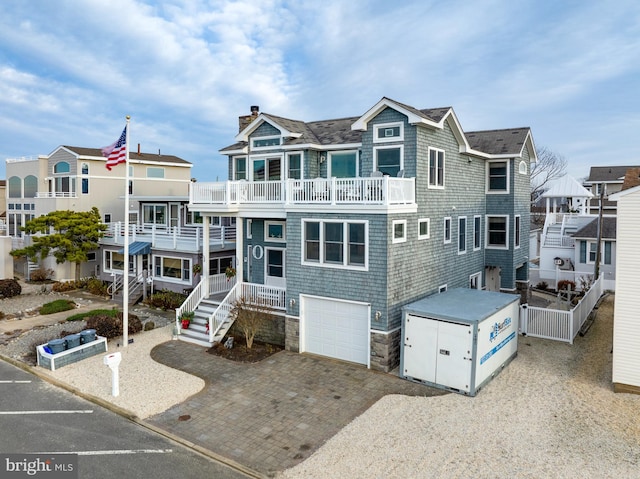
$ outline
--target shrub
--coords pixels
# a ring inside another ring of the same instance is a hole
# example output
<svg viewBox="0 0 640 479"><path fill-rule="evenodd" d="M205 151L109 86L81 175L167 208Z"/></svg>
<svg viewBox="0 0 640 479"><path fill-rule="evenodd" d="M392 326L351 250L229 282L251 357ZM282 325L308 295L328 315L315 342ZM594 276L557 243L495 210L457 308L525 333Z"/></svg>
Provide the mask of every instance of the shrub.
<svg viewBox="0 0 640 479"><path fill-rule="evenodd" d="M66 321L75 321L84 320L90 317L102 315L113 316L115 317L118 313L117 309L98 309L82 313L78 313L68 317Z"/></svg>
<svg viewBox="0 0 640 479"><path fill-rule="evenodd" d="M270 319L270 314L273 310L265 301L259 298L245 297L243 296L236 299L233 304L230 313L231 316L235 317L235 323L240 329L244 335L247 349L251 349L255 336L265 321Z"/></svg>
<svg viewBox="0 0 640 479"><path fill-rule="evenodd" d="M154 329L155 328L155 324L153 321L149 321L144 324L144 331L149 331Z"/></svg>
<svg viewBox="0 0 640 479"><path fill-rule="evenodd" d="M86 284L86 288L89 293L99 296L106 296L107 294L108 285L102 281L97 278L89 278Z"/></svg>
<svg viewBox="0 0 640 479"><path fill-rule="evenodd" d="M29 273L29 277L31 282L41 282L49 280L54 273L55 272L51 269L40 268Z"/></svg>
<svg viewBox="0 0 640 479"><path fill-rule="evenodd" d="M109 339L112 339L123 335L123 317L121 312L117 312L116 316L107 315L107 314L92 316L87 321L87 328L96 330L96 332L99 336L103 336ZM142 331L142 323L139 318L139 317L133 314L129 314L128 323L128 333L133 334Z"/></svg>
<svg viewBox="0 0 640 479"><path fill-rule="evenodd" d="M164 310L171 310L180 307L185 300L186 299L186 295L167 290L163 290L153 294L146 300L146 304L153 307L160 308Z"/></svg>
<svg viewBox="0 0 640 479"><path fill-rule="evenodd" d="M541 281L536 285L536 289L543 290L547 290L548 288L548 283Z"/></svg>
<svg viewBox="0 0 640 479"><path fill-rule="evenodd" d="M557 284L557 290L559 291L566 290L570 289L572 291L576 291L576 285L574 281L566 280L559 280Z"/></svg>
<svg viewBox="0 0 640 479"><path fill-rule="evenodd" d="M69 310L74 309L76 306L75 302L65 299L60 299L44 304L39 310L39 314L46 315Z"/></svg>
<svg viewBox="0 0 640 479"><path fill-rule="evenodd" d="M57 292L65 292L74 290L78 289L78 288L75 281L69 281L65 282L55 282L52 286L52 291Z"/></svg>
<svg viewBox="0 0 640 479"><path fill-rule="evenodd" d="M13 279L4 279L0 281L0 299L5 298L10 298L21 294L21 287L17 280Z"/></svg>

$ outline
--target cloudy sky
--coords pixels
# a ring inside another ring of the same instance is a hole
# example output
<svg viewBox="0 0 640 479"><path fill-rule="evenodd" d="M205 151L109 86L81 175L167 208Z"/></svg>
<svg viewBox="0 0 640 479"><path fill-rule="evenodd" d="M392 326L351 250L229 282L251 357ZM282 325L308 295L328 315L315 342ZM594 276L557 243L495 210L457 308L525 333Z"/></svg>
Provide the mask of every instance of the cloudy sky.
<svg viewBox="0 0 640 479"><path fill-rule="evenodd" d="M306 121L361 115L383 96L420 108L453 107L465 131L530 126L537 146L545 146L568 159L569 173L578 178L586 176L591 165L640 164L635 146L640 128L640 3L635 0L465 0L461 1L295 0L1 0L0 5L0 160L50 153L59 145L102 147L115 141L123 128L126 115L131 115L131 144L140 143L143 151L176 155L194 163L193 174L200 181L226 180L226 161L217 150L234 142L238 115L248 114L250 105L259 105L261 111ZM5 161L0 161L0 179L5 177Z"/></svg>

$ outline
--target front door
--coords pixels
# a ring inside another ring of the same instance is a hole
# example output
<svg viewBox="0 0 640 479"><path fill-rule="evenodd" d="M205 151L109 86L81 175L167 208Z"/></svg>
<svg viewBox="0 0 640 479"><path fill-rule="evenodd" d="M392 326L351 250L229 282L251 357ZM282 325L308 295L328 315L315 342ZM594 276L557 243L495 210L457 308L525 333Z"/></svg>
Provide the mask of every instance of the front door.
<svg viewBox="0 0 640 479"><path fill-rule="evenodd" d="M271 286L282 287L286 287L285 270L285 248L269 248L265 248L265 284Z"/></svg>

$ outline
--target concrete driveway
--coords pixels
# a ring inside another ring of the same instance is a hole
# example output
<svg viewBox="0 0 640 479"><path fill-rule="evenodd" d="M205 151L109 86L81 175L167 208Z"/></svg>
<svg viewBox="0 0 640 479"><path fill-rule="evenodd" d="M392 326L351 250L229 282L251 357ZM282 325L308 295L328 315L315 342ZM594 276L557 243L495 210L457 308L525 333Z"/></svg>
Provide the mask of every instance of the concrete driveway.
<svg viewBox="0 0 640 479"><path fill-rule="evenodd" d="M407 381L392 375L369 370L362 366L306 355L282 351L258 363L250 364L238 363L209 354L202 347L179 341L171 341L153 348L152 358L161 363L197 376L205 380L207 385L202 392L163 413L148 418L148 422L266 476L273 476L277 472L292 467L307 458L324 443L383 396L390 394L401 394L413 396L431 396L444 394L443 391Z"/></svg>

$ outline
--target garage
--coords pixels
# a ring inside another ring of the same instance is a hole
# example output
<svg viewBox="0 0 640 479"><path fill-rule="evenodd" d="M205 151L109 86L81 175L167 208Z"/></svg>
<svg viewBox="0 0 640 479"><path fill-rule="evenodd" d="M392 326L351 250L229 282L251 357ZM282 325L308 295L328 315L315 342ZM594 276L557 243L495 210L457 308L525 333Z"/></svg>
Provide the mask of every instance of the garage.
<svg viewBox="0 0 640 479"><path fill-rule="evenodd" d="M300 351L366 365L369 366L369 355L370 305L365 303L313 296L301 295L300 326Z"/></svg>

